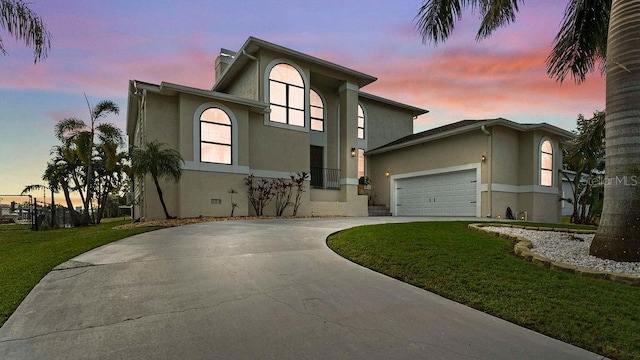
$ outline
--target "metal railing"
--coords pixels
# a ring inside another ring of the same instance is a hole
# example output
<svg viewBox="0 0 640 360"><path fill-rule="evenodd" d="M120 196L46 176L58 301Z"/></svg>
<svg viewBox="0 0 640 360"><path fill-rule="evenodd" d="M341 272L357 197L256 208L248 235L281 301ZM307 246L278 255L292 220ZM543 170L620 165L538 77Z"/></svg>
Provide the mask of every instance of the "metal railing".
<svg viewBox="0 0 640 360"><path fill-rule="evenodd" d="M310 170L311 179L310 180L310 184L312 188L322 189L326 189L339 190L340 188L339 180L340 180L340 169L331 169L315 167L311 167Z"/></svg>

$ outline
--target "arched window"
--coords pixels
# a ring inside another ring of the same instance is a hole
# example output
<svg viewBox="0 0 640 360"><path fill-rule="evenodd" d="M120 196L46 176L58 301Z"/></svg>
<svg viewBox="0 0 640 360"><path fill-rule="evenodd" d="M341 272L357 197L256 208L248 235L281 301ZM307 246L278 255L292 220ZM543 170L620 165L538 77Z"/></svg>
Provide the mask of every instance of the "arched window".
<svg viewBox="0 0 640 360"><path fill-rule="evenodd" d="M358 139L365 139L365 124L366 122L364 110L360 104L358 104L358 130L357 128Z"/></svg>
<svg viewBox="0 0 640 360"><path fill-rule="evenodd" d="M553 186L553 146L550 140L543 140L541 144L540 151L540 185L549 187Z"/></svg>
<svg viewBox="0 0 640 360"><path fill-rule="evenodd" d="M310 91L310 124L311 130L320 132L324 131L324 104L321 98L317 92L312 89Z"/></svg>
<svg viewBox="0 0 640 360"><path fill-rule="evenodd" d="M200 116L200 162L227 164L232 164L232 123L228 114L223 110L219 108L208 108Z"/></svg>
<svg viewBox="0 0 640 360"><path fill-rule="evenodd" d="M269 99L271 111L269 121L303 127L305 126L305 114L304 110L305 98L304 83L301 74L291 65L280 63L272 68L269 75Z"/></svg>

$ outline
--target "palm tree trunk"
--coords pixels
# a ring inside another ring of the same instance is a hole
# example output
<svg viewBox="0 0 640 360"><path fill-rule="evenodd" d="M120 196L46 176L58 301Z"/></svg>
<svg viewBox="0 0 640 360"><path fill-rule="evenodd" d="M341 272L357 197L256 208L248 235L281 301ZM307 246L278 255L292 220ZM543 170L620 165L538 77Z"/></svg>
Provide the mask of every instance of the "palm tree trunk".
<svg viewBox="0 0 640 360"><path fill-rule="evenodd" d="M74 227L78 227L81 223L77 213L73 207L73 204L70 198L70 193L68 185L68 183L64 181L61 181L60 185L63 190L68 210L69 210L70 216Z"/></svg>
<svg viewBox="0 0 640 360"><path fill-rule="evenodd" d="M640 20L637 16L640 12L640 0L613 0L610 17L607 54L606 95L606 156L603 212L599 227L590 249L590 254L603 258L621 261L640 261L640 205L640 144L638 140L640 132L640 58Z"/></svg>
<svg viewBox="0 0 640 360"><path fill-rule="evenodd" d="M162 191L159 184L158 180L156 176L153 176L153 178L159 198L165 214L166 218L166 219L170 219L171 217L168 212L167 209L166 205L164 201Z"/></svg>
<svg viewBox="0 0 640 360"><path fill-rule="evenodd" d="M51 224L50 224L52 229L55 228L56 220L56 212L54 195L54 191L50 186L51 192Z"/></svg>

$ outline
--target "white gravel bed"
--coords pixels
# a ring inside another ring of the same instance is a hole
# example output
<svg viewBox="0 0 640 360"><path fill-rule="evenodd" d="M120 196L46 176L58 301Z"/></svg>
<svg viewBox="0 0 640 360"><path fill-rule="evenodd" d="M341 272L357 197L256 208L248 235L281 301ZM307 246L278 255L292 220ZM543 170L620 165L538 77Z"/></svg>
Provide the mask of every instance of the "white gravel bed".
<svg viewBox="0 0 640 360"><path fill-rule="evenodd" d="M532 245L531 252L539 254L544 257L556 262L571 264L580 268L586 268L605 272L630 274L640 276L640 262L619 262L611 260L605 260L589 255L589 248L594 236L593 234L577 234L548 231L527 230L525 229L505 227L494 227L490 226L483 228L493 231L511 234L521 236L531 241Z"/></svg>

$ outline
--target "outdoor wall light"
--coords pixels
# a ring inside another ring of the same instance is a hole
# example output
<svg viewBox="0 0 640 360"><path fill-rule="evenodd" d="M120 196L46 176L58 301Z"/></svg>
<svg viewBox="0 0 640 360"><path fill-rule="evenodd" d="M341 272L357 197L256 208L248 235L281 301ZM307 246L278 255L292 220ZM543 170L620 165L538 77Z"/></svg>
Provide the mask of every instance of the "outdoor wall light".
<svg viewBox="0 0 640 360"><path fill-rule="evenodd" d="M486 162L486 157L487 156L483 155L481 157L481 162L484 163Z"/></svg>
<svg viewBox="0 0 640 360"><path fill-rule="evenodd" d="M356 155L356 148L351 148L351 157L355 157Z"/></svg>
<svg viewBox="0 0 640 360"><path fill-rule="evenodd" d="M387 170L385 174L387 178L388 177L390 176L390 172L388 171Z"/></svg>

